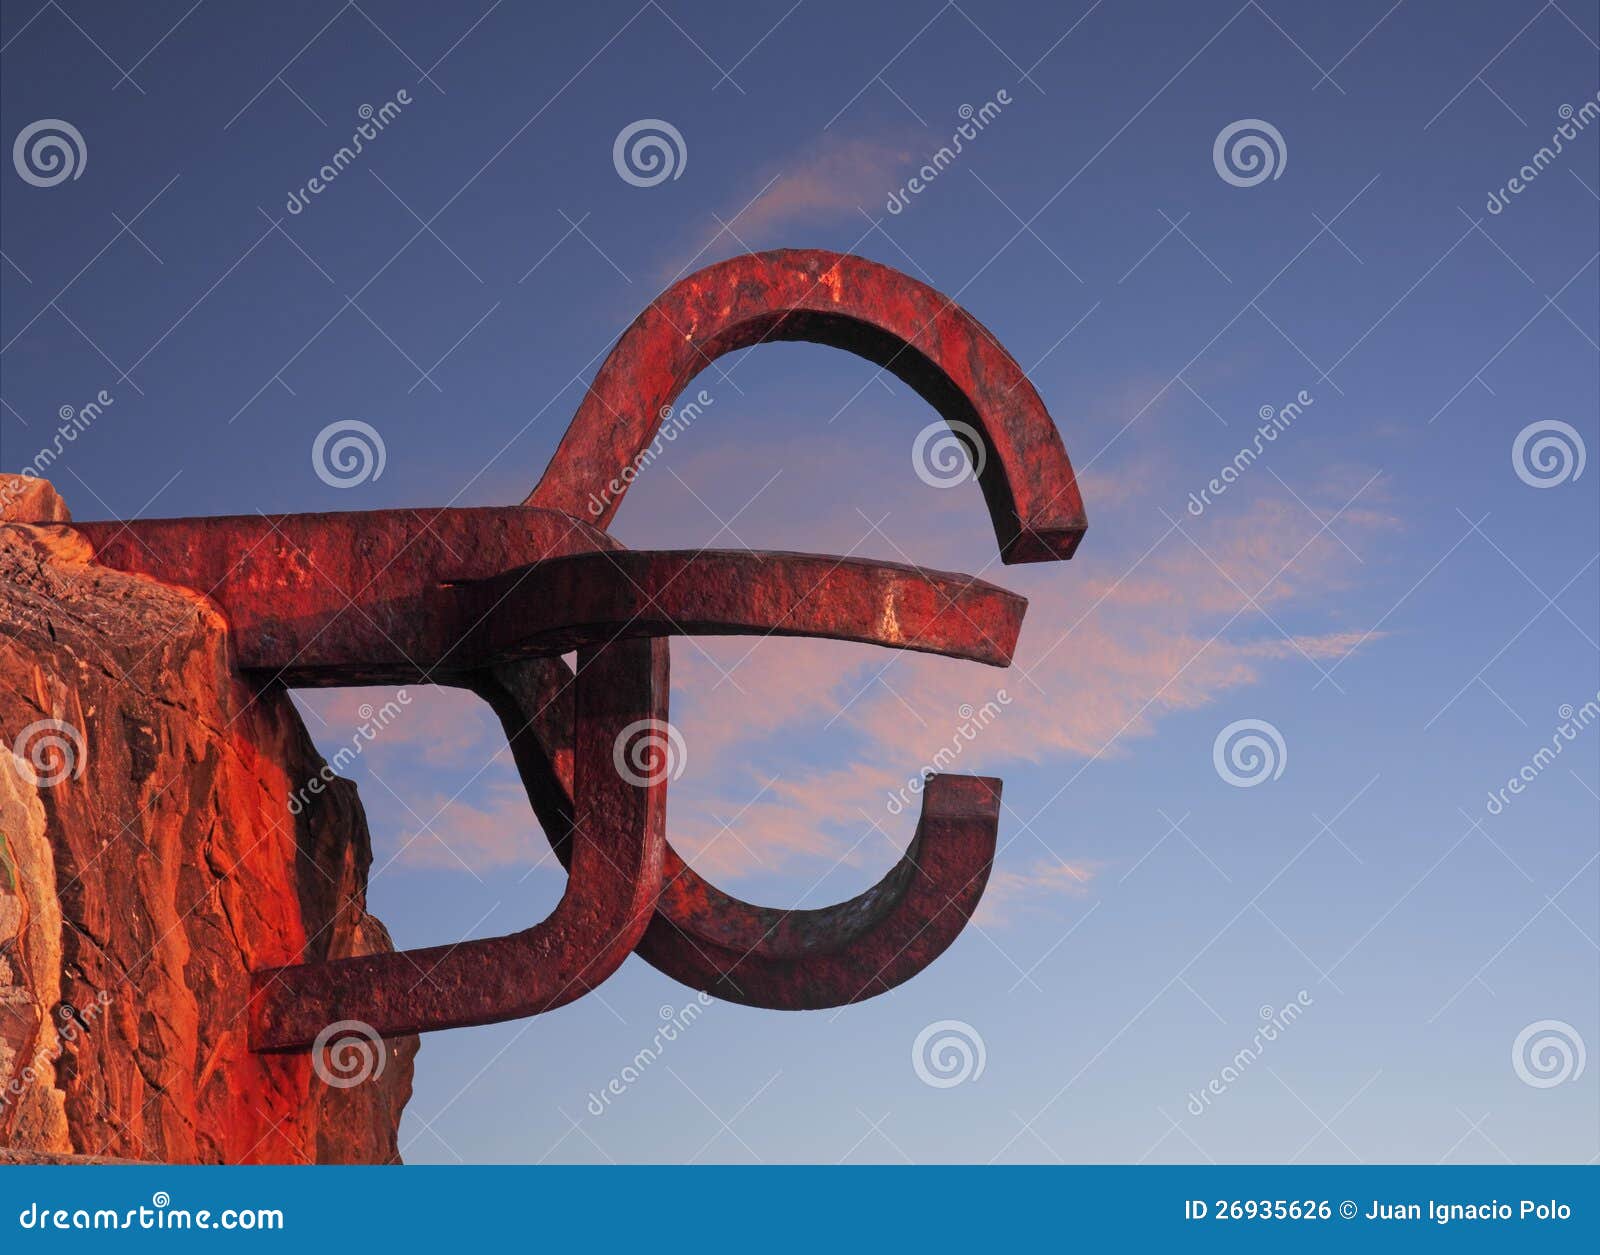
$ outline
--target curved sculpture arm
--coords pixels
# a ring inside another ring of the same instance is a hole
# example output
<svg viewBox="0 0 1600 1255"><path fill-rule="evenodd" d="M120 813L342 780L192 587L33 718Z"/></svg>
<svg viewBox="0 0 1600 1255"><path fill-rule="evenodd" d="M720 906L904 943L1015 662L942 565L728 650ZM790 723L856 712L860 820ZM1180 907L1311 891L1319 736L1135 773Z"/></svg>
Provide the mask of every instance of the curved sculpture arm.
<svg viewBox="0 0 1600 1255"><path fill-rule="evenodd" d="M660 886L667 774L625 778L613 766L613 745L632 724L665 720L669 696L667 640L618 642L581 651L572 710L577 765L574 785L580 821L570 825L568 886L554 912L540 924L517 934L457 944L256 971L251 978L250 1045L256 1051L304 1050L324 1028L343 1020L362 1021L383 1036L489 1023L537 1014L571 1002L609 977L634 948L650 919Z"/></svg>
<svg viewBox="0 0 1600 1255"><path fill-rule="evenodd" d="M730 552L614 552L558 557L485 579L445 585L439 592L461 637L452 654L484 664L525 653L555 662L565 771L559 800L544 780L549 768L519 765L537 814L559 803L563 838L557 849L570 874L566 893L549 919L521 934L448 946L264 970L253 979L252 1046L265 1051L305 1047L330 1023L353 1018L388 1036L527 1016L564 1004L608 977L639 941L658 899L665 860L665 772L625 775L617 764L618 747L642 724L665 724L668 698L667 635L688 632L813 634L1008 663L1026 602L1018 596L977 580L894 565L807 555ZM863 961L905 979L952 940L976 901L994 847L991 821L986 849L930 834L920 855L891 877L871 905L844 909L877 939ZM965 912L949 912L954 929L931 925L931 935L945 937L936 949L912 948L902 962L895 939L934 897L962 900L973 893ZM679 928L695 928L694 894L717 895L673 854L672 867L684 894L668 916ZM929 878L928 869L958 846L963 853L947 876ZM581 649L577 681L562 662L547 655ZM518 707L508 733L545 708ZM676 965L693 984L700 974L680 961Z"/></svg>
<svg viewBox="0 0 1600 1255"><path fill-rule="evenodd" d="M995 852L1002 782L995 778L937 774L927 779L916 835L901 861L875 886L845 902L817 910L785 910L751 904L728 895L694 873L669 846L663 864L663 888L657 912L640 943L638 951L667 976L717 997L763 1008L807 1010L838 1006L876 996L920 973L954 941L973 914L988 880Z"/></svg>
<svg viewBox="0 0 1600 1255"><path fill-rule="evenodd" d="M1069 559L1086 529L1086 517L1072 468L1057 428L1019 365L969 313L925 284L865 258L821 250L780 250L734 257L685 277L659 296L624 333L595 378L543 476L524 504L557 509L605 528L614 515L636 466L680 392L707 364L726 353L768 340L804 340L849 350L889 370L923 396L949 423L966 425L981 441L979 476L1004 563Z"/></svg>
<svg viewBox="0 0 1600 1255"><path fill-rule="evenodd" d="M956 939L973 912L985 887L995 851L1001 781L978 777L939 775L928 780L916 838L902 860L879 884L853 899L821 910L786 910L745 903L705 881L668 844L664 852L662 889L655 915L637 947L641 956L668 976L718 997L772 1009L814 1009L856 1002L883 992L921 972ZM472 678L469 684L498 714L540 824L562 862L571 866L574 767L572 673L560 659L539 658L503 664Z"/></svg>
<svg viewBox="0 0 1600 1255"><path fill-rule="evenodd" d="M922 970L957 937L978 903L994 857L1001 782L983 777L929 776L916 836L902 861L874 888L832 908L787 911L741 902L704 881L665 842L666 771L624 769L623 747L642 728L658 734L668 711L668 640L671 634L775 634L843 639L1008 665L1026 601L976 578L850 559L788 553L623 551L604 531L676 396L715 357L771 339L813 341L861 354L911 385L972 446L979 480L1005 563L1070 558L1087 526L1074 473L1055 425L1018 365L972 316L924 284L862 258L811 249L744 255L692 274L666 291L627 329L602 367L539 484L522 507L130 521L80 525L102 563L181 584L214 601L228 617L232 667L260 685L336 686L413 681L461 685L487 698L501 719L535 811L570 878L563 898L543 923L504 938L259 970L251 981L249 1043L257 1051L305 1049L342 1020L357 1020L384 1036L522 1018L568 1003L606 979L635 947L665 974L727 999L773 1008L810 1009L852 1002L883 992ZM576 678L557 654L578 649Z"/></svg>

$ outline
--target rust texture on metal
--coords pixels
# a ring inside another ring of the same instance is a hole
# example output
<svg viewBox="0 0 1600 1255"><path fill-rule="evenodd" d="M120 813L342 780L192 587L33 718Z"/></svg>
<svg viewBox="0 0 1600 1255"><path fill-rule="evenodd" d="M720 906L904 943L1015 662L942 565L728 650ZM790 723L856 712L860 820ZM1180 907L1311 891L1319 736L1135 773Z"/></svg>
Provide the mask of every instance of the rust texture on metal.
<svg viewBox="0 0 1600 1255"><path fill-rule="evenodd" d="M688 276L660 295L623 335L598 373L539 484L522 506L82 523L101 563L179 584L213 600L229 620L232 664L257 684L313 687L426 682L467 688L485 698L500 718L536 817L569 875L566 893L548 919L517 934L438 947L265 970L254 974L250 1032L255 1050L304 1050L329 1023L359 1019L386 1036L533 1016L582 996L636 951L666 975L714 996L768 1008L808 1009L846 1004L877 995L919 973L957 938L982 897L995 854L1002 782L981 776L930 775L915 836L901 861L866 893L824 909L785 909L745 903L702 879L667 841L667 770L628 770L621 743L639 728L653 736L669 727L668 638L677 634L821 637L1009 666L1027 603L1021 597L974 577L823 554L733 551L629 551L606 533L630 477L673 402L697 373L721 354L770 340L807 340L856 352L904 380L978 447L975 464L1004 562L1070 558L1087 526L1075 477L1056 426L1016 362L973 317L925 284L862 258L806 249L743 255ZM577 651L576 673L560 656Z"/></svg>
<svg viewBox="0 0 1600 1255"><path fill-rule="evenodd" d="M622 492L607 493L604 486L648 447L673 403L696 373L725 353L768 341L801 340L842 348L886 368L910 386L948 420L975 430L983 442L979 478L1005 563L1046 561L1071 557L1086 528L1084 506L1060 434L1023 370L987 329L954 302L923 283L867 259L819 250L782 250L736 257L686 277L656 299L629 327L602 367L528 503L590 518L591 501L603 503L593 521L606 527L620 504Z"/></svg>
<svg viewBox="0 0 1600 1255"><path fill-rule="evenodd" d="M630 781L613 767L612 746L624 729L641 720L665 720L668 700L668 647L665 639L609 642L580 651L573 706L575 822L570 827L568 888L552 914L534 927L505 937L266 970L256 973L252 1012L252 1043L258 1050L303 1047L335 1020L361 1020L387 1035L472 1025L534 1015L568 1003L606 979L629 955L649 922L659 892L667 776Z"/></svg>

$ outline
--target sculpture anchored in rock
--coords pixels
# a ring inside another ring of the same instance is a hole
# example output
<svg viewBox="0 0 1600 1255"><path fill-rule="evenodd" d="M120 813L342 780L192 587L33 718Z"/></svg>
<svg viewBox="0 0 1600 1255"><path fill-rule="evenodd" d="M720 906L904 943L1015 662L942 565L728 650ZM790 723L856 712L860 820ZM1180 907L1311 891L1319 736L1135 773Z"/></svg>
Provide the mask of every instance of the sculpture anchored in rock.
<svg viewBox="0 0 1600 1255"><path fill-rule="evenodd" d="M981 898L995 852L1001 781L977 776L935 775L928 780L916 835L902 861L877 885L852 900L818 910L780 910L739 901L699 877L667 843L668 636L687 634L774 634L854 641L1005 666L1011 661L1026 601L978 578L826 555L735 551L628 551L605 532L626 488L612 482L648 448L665 414L695 374L720 355L769 340L805 340L847 349L896 374L968 439L1004 563L1069 559L1087 526L1074 474L1057 429L1018 364L973 317L925 284L862 258L809 249L739 256L686 277L657 298L623 335L600 370L539 484L520 506L79 523L102 564L187 586L214 599L230 620L234 666L256 684L319 687L424 682L464 687L486 698L501 719L536 816L569 874L566 892L550 917L521 933L446 946L261 970L254 975L249 1040L256 1051L306 1050L329 1024L356 1019L385 1036L495 1022L550 1011L600 984L635 950L668 976L718 997L774 1009L811 1009L857 1002L892 988L927 967L959 934ZM576 649L576 673L561 658Z"/></svg>

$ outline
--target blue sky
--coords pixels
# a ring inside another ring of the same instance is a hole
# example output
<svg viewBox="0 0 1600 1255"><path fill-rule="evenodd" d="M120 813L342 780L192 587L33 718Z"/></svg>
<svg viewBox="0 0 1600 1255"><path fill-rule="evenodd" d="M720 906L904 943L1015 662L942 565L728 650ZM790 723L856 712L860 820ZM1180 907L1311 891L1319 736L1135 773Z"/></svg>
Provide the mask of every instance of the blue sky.
<svg viewBox="0 0 1600 1255"><path fill-rule="evenodd" d="M412 1161L1583 1161L1600 1151L1600 1063L1549 1087L1525 1084L1511 1058L1523 1029L1553 1019L1568 1042L1600 1049L1600 729L1587 727L1498 814L1487 803L1600 689L1600 590L1596 452L1600 127L1574 116L1560 155L1518 174L1600 87L1595 7L1571 3L832 4L344 5L22 3L2 6L4 148L35 119L70 121L88 152L80 177L42 188L4 170L1 464L13 471L51 438L55 413L106 391L115 401L52 472L78 518L515 503L528 493L616 334L676 275L743 250L802 245L857 252L927 280L980 318L1031 374L1079 469L1091 529L1072 563L1001 568L975 484L936 491L915 475L911 445L932 414L901 383L820 346L767 345L724 359L695 382L713 401L633 489L613 530L629 546L823 550L981 573L1032 600L1012 671L808 641L675 641L673 711L689 760L671 792L668 833L700 870L753 900L820 906L871 885L911 834L883 800L1001 686L1013 699L957 767L1006 779L997 869L981 915L939 963L894 994L837 1012L787 1014L716 1004L599 1117L585 1106L693 995L634 958L595 996L536 1020L427 1037L401 1138ZM354 767L374 832L373 907L405 946L511 931L544 916L563 888L486 707L461 694L427 689ZM312 473L316 434L345 419L371 423L387 453L382 477L339 489ZM618 176L612 142L636 119L669 121L683 139L678 176L644 188ZM1241 719L1268 722L1283 740L1281 776L1235 788L1213 764L1218 733ZM984 1043L983 1073L946 1089L924 1084L911 1062L919 1032L950 1019ZM292 215L285 206L375 107L410 98L351 167ZM897 214L886 203L974 110L1004 92L1010 103ZM1274 175L1257 181L1212 155L1219 133L1246 118L1272 124ZM1293 423L1196 515L1188 504L1276 412L1305 395ZM304 694L308 726L331 754L373 692ZM1300 992L1303 1014L1194 1115L1189 1102ZM1554 421L1568 461L1516 469L1518 434Z"/></svg>

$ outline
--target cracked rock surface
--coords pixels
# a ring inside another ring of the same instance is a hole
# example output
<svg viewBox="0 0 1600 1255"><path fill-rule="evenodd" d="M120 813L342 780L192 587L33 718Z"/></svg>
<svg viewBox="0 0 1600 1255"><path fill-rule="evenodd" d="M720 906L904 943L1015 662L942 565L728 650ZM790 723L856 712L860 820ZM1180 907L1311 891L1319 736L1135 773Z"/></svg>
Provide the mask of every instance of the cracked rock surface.
<svg viewBox="0 0 1600 1255"><path fill-rule="evenodd" d="M364 906L371 842L354 784L338 779L297 817L289 813L288 796L324 766L285 691L257 691L231 672L225 623L213 605L191 592L99 566L49 485L0 475L0 1148L15 1155L86 1156L169 1162L390 1162L398 1159L397 1128L410 1091L416 1037L388 1041L370 1079L344 1089L324 1084L306 1054L258 1055L249 1051L244 1013L252 969L393 949L385 928Z"/></svg>

